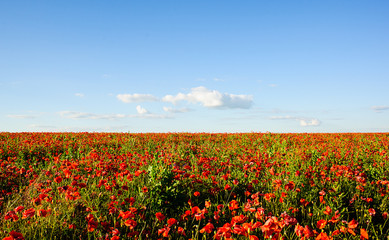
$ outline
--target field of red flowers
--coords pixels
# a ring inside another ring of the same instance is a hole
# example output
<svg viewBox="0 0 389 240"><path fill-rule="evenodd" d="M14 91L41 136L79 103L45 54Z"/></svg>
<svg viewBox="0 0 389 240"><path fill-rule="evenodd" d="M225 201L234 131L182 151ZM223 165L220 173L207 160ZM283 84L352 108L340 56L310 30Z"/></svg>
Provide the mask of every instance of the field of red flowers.
<svg viewBox="0 0 389 240"><path fill-rule="evenodd" d="M145 134L105 133L0 133L0 239L220 239L389 239L389 224L388 220L389 204L389 133L361 134L282 134L260 133L228 134L187 133Z"/></svg>

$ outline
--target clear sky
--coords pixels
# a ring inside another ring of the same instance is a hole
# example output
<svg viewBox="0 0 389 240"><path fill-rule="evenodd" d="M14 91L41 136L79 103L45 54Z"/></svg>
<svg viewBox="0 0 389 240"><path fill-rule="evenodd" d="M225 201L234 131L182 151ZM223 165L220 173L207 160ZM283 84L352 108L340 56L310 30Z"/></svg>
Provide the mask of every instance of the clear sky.
<svg viewBox="0 0 389 240"><path fill-rule="evenodd" d="M130 1L118 0L112 1L80 0L54 1L0 1L0 131L51 131L141 132L389 132L389 1L343 0L325 1L243 1L215 0L178 1L162 0Z"/></svg>

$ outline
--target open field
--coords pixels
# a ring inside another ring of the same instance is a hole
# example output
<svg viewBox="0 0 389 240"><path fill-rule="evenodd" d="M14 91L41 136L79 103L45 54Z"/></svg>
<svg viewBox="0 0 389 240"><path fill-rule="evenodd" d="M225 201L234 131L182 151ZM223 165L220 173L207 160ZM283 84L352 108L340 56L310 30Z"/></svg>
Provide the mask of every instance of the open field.
<svg viewBox="0 0 389 240"><path fill-rule="evenodd" d="M279 134L263 133L226 134L188 133L145 134L93 133L0 133L0 239L213 239L388 239L389 231L388 213L389 209L389 134Z"/></svg>

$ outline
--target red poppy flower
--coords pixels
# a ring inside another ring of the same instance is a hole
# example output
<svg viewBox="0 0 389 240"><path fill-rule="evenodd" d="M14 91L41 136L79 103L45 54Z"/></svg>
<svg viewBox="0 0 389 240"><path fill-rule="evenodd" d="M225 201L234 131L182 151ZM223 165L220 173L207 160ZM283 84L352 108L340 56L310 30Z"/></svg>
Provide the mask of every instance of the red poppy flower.
<svg viewBox="0 0 389 240"><path fill-rule="evenodd" d="M369 237L367 231L365 229L361 228L360 231L361 238L362 240L365 239L369 239Z"/></svg>
<svg viewBox="0 0 389 240"><path fill-rule="evenodd" d="M26 218L33 217L35 214L35 210L34 208L30 208L30 209L24 211L22 215L23 220L24 219Z"/></svg>
<svg viewBox="0 0 389 240"><path fill-rule="evenodd" d="M16 213L20 212L25 209L24 208L23 206L19 206L14 209Z"/></svg>
<svg viewBox="0 0 389 240"><path fill-rule="evenodd" d="M160 212L158 212L156 213L156 217L159 221L163 221L165 219L165 215Z"/></svg>
<svg viewBox="0 0 389 240"><path fill-rule="evenodd" d="M47 211L44 209L40 209L37 211L37 215L42 217L46 217L47 215Z"/></svg>
<svg viewBox="0 0 389 240"><path fill-rule="evenodd" d="M177 223L177 220L174 218L169 218L167 221L168 225L171 226Z"/></svg>
<svg viewBox="0 0 389 240"><path fill-rule="evenodd" d="M137 226L137 222L135 220L131 219L128 219L123 223L132 230L133 229Z"/></svg>
<svg viewBox="0 0 389 240"><path fill-rule="evenodd" d="M357 227L358 223L356 220L352 219L353 220L348 223L348 228L353 229L355 229Z"/></svg>
<svg viewBox="0 0 389 240"><path fill-rule="evenodd" d="M325 209L324 214L329 215L332 213L332 209L328 206L326 206L326 211Z"/></svg>
<svg viewBox="0 0 389 240"><path fill-rule="evenodd" d="M3 240L24 240L24 238L22 234L18 232L14 231L12 231L8 234L11 236L3 238Z"/></svg>
<svg viewBox="0 0 389 240"><path fill-rule="evenodd" d="M59 176L57 177L53 180L57 183L61 183L63 179L61 179L63 178Z"/></svg>
<svg viewBox="0 0 389 240"><path fill-rule="evenodd" d="M333 239L329 237L326 233L322 232L314 239L317 240L330 240Z"/></svg>
<svg viewBox="0 0 389 240"><path fill-rule="evenodd" d="M327 222L326 220L322 219L318 221L317 222L317 228L322 229L326 226Z"/></svg>
<svg viewBox="0 0 389 240"><path fill-rule="evenodd" d="M205 233L203 232L210 233L211 233L214 228L214 225L211 223L207 223L200 231L200 233Z"/></svg>

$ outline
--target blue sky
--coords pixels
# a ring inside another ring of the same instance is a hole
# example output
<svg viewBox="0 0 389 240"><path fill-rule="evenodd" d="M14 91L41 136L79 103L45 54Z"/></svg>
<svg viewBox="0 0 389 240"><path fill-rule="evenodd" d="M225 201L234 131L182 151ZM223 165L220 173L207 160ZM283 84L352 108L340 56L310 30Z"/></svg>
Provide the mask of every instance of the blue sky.
<svg viewBox="0 0 389 240"><path fill-rule="evenodd" d="M383 1L186 1L0 1L0 131L51 131L140 132L389 132L389 1Z"/></svg>

